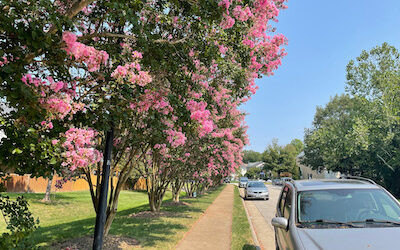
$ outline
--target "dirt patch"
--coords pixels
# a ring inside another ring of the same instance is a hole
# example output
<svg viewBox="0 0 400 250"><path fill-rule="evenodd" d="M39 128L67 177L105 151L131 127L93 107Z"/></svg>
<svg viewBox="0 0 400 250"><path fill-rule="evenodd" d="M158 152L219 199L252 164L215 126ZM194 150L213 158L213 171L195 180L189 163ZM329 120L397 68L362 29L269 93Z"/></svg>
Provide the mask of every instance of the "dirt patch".
<svg viewBox="0 0 400 250"><path fill-rule="evenodd" d="M167 217L172 217L176 216L174 213L165 211L156 212L146 211L142 211L142 212L130 214L128 217L135 218L150 218Z"/></svg>
<svg viewBox="0 0 400 250"><path fill-rule="evenodd" d="M189 203L181 201L179 202L174 202L170 201L172 202L165 202L164 201L163 206L188 206L191 204Z"/></svg>
<svg viewBox="0 0 400 250"><path fill-rule="evenodd" d="M108 250L121 249L123 250L136 248L140 248L139 242L132 238L121 236L110 235L105 237L103 241L103 248L101 249ZM93 245L93 237L89 236L78 238L73 239L60 243L53 244L51 248L53 249L72 250L88 250L92 249Z"/></svg>
<svg viewBox="0 0 400 250"><path fill-rule="evenodd" d="M130 214L128 217L133 218L153 218L166 217L185 218L191 218L189 215L181 213L177 213L166 211L155 212L147 211L142 211L142 212Z"/></svg>

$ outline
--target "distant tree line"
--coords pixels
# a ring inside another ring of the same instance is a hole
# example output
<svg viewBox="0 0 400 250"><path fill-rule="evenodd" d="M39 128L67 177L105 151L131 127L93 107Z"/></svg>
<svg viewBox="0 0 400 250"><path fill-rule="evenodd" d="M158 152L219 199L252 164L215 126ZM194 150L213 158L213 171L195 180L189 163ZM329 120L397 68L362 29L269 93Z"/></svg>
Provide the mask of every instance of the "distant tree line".
<svg viewBox="0 0 400 250"><path fill-rule="evenodd" d="M243 150L243 163L256 162L261 162L261 161L265 163L263 169L266 172L271 172L278 176L282 173L286 172L292 174L292 177L296 179L300 177L300 173L298 165L296 159L299 154L303 151L303 144L301 140L297 139L292 140L289 144L283 146L279 144L277 139L273 139L272 143L261 153L251 150ZM247 172L249 177L255 177L255 175L259 174L260 170L255 168L250 168Z"/></svg>
<svg viewBox="0 0 400 250"><path fill-rule="evenodd" d="M303 163L315 169L322 167L345 174L358 175L371 178L387 188L396 196L400 197L400 55L398 49L385 43L368 51L363 51L355 60L351 60L347 66L347 79L345 87L346 93L334 96L324 107L317 107L312 127L305 130Z"/></svg>

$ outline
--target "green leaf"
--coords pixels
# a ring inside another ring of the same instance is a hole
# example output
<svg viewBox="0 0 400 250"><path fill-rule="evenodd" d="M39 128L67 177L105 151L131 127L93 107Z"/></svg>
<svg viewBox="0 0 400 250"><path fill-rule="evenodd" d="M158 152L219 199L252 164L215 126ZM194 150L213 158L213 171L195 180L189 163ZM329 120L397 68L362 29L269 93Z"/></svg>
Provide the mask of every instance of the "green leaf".
<svg viewBox="0 0 400 250"><path fill-rule="evenodd" d="M57 162L56 158L53 157L53 159L52 157L49 163L52 165L56 164Z"/></svg>
<svg viewBox="0 0 400 250"><path fill-rule="evenodd" d="M22 150L18 148L15 148L12 152L12 154L21 154L22 152Z"/></svg>
<svg viewBox="0 0 400 250"><path fill-rule="evenodd" d="M32 133L37 131L33 128L29 128L27 131L28 133Z"/></svg>

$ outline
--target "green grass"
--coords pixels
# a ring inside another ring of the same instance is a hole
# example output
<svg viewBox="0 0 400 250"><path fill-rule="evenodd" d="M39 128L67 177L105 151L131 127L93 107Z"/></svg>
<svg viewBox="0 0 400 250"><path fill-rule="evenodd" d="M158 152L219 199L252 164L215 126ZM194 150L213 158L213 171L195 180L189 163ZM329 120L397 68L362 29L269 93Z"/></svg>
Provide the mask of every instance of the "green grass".
<svg viewBox="0 0 400 250"><path fill-rule="evenodd" d="M238 187L235 187L234 192L234 203L233 212L232 233L231 250L248 249L256 249L252 238L251 231L247 216L242 202L242 198L240 197Z"/></svg>
<svg viewBox="0 0 400 250"><path fill-rule="evenodd" d="M139 241L141 247L151 249L168 249L173 248L205 210L214 200L223 188L221 185L214 191L196 198L184 198L180 200L190 205L172 206L162 206L161 211L168 211L171 215L166 217L146 218L133 218L128 216L131 214L149 210L146 192L130 191L122 191L120 197L117 215L111 227L109 234L131 237ZM94 231L95 215L92 205L90 195L88 191L82 191L80 192L65 192L52 195L53 202L47 204L40 201L45 195L41 193L33 194L23 194L29 202L31 210L35 218L39 217L40 223L40 228L33 233L32 239L38 246L48 248L53 242L61 242L73 238L81 237L87 235L92 235ZM3 220L0 223L0 232L5 232L5 224ZM166 193L165 201L170 201L171 197L170 191ZM15 197L20 194L8 193L9 197Z"/></svg>

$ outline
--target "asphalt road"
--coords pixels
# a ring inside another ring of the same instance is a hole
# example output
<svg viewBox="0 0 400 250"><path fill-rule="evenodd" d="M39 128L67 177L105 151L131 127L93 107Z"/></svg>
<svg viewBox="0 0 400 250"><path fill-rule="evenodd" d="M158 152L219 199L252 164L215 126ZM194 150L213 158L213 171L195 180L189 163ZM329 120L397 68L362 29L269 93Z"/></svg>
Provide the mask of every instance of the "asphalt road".
<svg viewBox="0 0 400 250"><path fill-rule="evenodd" d="M245 200L245 204L257 238L260 245L261 249L275 249L274 234L274 230L271 224L271 220L275 215L277 202L280 194L281 188L280 186L267 185L269 192L270 197L269 200ZM243 197L244 191L243 187L239 190L242 197Z"/></svg>

